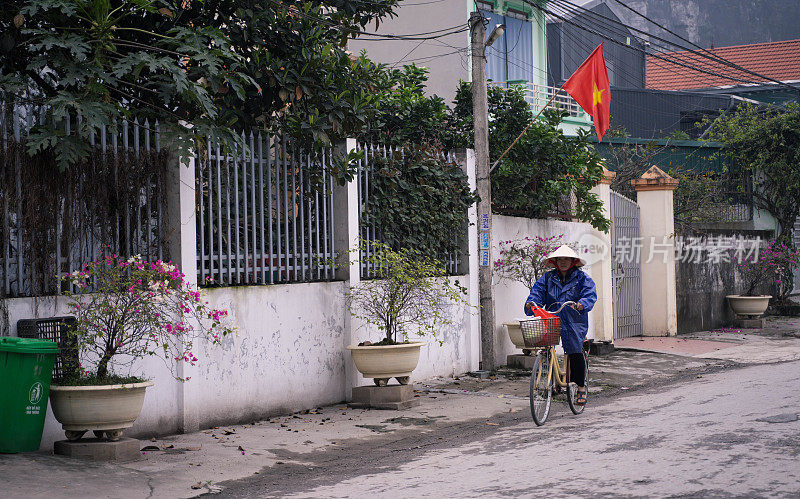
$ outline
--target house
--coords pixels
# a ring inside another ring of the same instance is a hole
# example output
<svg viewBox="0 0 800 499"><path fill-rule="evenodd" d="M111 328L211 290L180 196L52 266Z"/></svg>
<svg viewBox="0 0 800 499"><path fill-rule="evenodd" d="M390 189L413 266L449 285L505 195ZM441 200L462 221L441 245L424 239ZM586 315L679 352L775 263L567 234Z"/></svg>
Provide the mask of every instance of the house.
<svg viewBox="0 0 800 499"><path fill-rule="evenodd" d="M800 102L800 39L713 48L693 52L685 51L660 54L662 57L702 69L705 73L694 71L677 71L674 66L652 56L647 57L647 88L661 90L680 90L725 96L732 95L764 103L781 105L790 102ZM722 58L737 66L758 73L761 77L721 62L705 57L704 53L709 56Z"/></svg>
<svg viewBox="0 0 800 499"><path fill-rule="evenodd" d="M488 35L497 25L505 24L506 32L487 49L487 79L492 84L503 86L511 84L524 85L526 89L526 99L536 113L546 104L557 89L548 84L546 22L543 12L520 0L478 0L473 3L454 0L443 0L435 2L401 3L394 18L388 19L374 31L380 34L405 35L426 33L435 36L420 40L420 35L410 39L376 40L368 36L362 36L350 42L349 49L356 54L365 51L372 60L395 66L412 63L429 68L428 93L438 95L450 102L454 97L459 81L471 81L470 36L466 21L474 10L480 11L488 21L486 29ZM555 99L554 103L570 112L562 126L566 134L574 134L579 127L591 127L592 120L567 94L563 93Z"/></svg>

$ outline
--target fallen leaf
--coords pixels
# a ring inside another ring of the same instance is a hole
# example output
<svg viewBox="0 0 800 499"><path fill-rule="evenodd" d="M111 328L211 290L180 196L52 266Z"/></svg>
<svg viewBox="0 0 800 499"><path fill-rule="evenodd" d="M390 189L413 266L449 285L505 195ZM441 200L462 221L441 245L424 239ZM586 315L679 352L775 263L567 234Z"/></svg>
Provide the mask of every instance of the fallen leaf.
<svg viewBox="0 0 800 499"><path fill-rule="evenodd" d="M497 423L488 422L485 424L495 426L499 426L499 424Z"/></svg>
<svg viewBox="0 0 800 499"><path fill-rule="evenodd" d="M223 435L229 435L237 433L233 430L232 429L230 430L224 430Z"/></svg>
<svg viewBox="0 0 800 499"><path fill-rule="evenodd" d="M156 446L149 445L142 448L141 451L156 451L161 450L160 448Z"/></svg>
<svg viewBox="0 0 800 499"><path fill-rule="evenodd" d="M162 449L173 449L174 447L174 445L172 444L164 446L161 446Z"/></svg>

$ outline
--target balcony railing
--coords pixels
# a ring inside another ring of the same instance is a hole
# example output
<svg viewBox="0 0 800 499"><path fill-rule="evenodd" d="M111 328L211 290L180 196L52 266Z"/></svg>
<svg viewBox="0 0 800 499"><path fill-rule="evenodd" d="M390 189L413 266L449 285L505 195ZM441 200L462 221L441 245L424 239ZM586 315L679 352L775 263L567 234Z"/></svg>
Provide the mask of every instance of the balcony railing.
<svg viewBox="0 0 800 499"><path fill-rule="evenodd" d="M524 87L524 97L531 107L534 114L539 112L550 100L559 89L555 87L540 85L524 81L511 81L497 82L491 81L488 85L494 85L506 88L513 86L520 86ZM578 118L587 122L591 122L591 118L566 92L561 91L549 105L550 108L559 108L568 112L570 117Z"/></svg>

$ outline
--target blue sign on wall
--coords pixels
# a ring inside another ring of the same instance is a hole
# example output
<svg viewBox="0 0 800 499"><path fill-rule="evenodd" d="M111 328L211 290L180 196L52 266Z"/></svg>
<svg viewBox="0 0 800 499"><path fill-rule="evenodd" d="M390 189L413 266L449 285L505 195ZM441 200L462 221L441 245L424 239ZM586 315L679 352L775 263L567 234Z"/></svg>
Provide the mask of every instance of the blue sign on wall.
<svg viewBox="0 0 800 499"><path fill-rule="evenodd" d="M483 250L484 249L488 250L490 247L489 240L489 236L488 232L483 232L481 233L480 234L480 244L479 248Z"/></svg>

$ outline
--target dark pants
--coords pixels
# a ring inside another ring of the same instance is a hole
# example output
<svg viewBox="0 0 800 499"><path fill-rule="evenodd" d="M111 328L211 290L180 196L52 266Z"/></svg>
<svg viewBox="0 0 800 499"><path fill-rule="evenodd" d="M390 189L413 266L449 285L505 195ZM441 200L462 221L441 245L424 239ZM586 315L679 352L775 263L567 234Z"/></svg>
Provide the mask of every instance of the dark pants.
<svg viewBox="0 0 800 499"><path fill-rule="evenodd" d="M585 386L585 361L583 353L576 353L572 354L568 354L570 369L570 381L575 382L578 386L583 387Z"/></svg>

